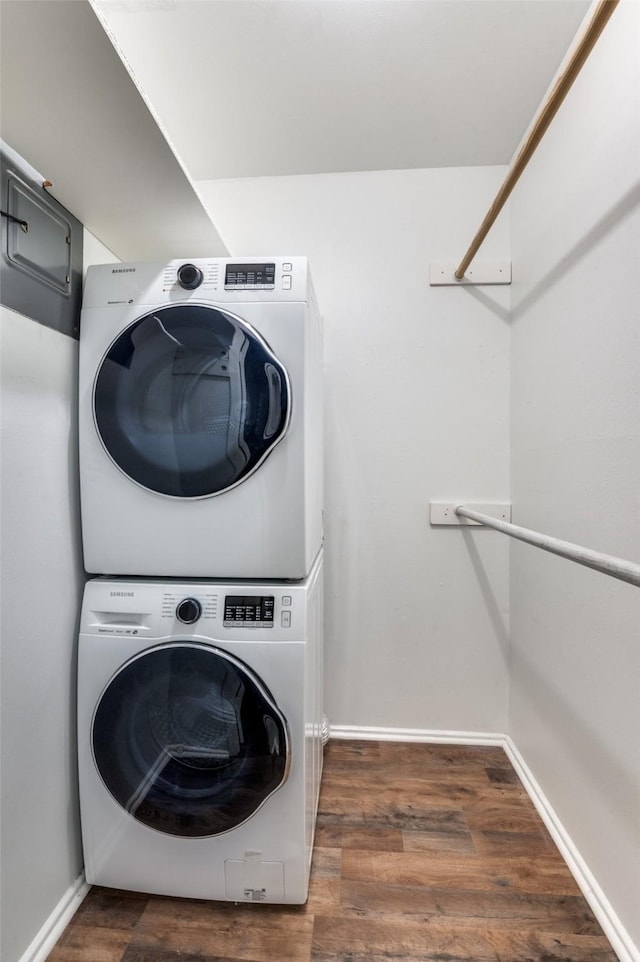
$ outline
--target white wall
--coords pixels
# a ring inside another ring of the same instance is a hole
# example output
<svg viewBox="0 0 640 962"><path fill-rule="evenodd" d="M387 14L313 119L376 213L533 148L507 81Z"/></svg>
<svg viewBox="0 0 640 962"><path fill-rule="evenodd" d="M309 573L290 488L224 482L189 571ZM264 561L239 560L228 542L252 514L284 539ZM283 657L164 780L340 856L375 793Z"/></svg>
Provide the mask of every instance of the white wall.
<svg viewBox="0 0 640 962"><path fill-rule="evenodd" d="M514 521L631 560L640 561L640 315L638 287L640 252L640 4L622 1L510 201L514 271L512 338L512 468ZM512 673L509 732L629 934L640 945L640 592L636 588L521 545L512 545Z"/></svg>
<svg viewBox="0 0 640 962"><path fill-rule="evenodd" d="M82 870L79 836L74 735L74 696L76 620L82 580L75 461L75 401L77 341L3 307L1 316L2 332L2 571L2 959L17 960L64 893Z"/></svg>
<svg viewBox="0 0 640 962"><path fill-rule="evenodd" d="M77 619L84 576L82 568L78 502L76 413L77 341L2 306L1 310L1 560L2 622L1 638L2 826L2 959L12 962L22 958L37 935L70 896L83 867L77 789L75 710L75 679ZM113 258L89 237L87 251L90 257Z"/></svg>
<svg viewBox="0 0 640 962"><path fill-rule="evenodd" d="M461 257L505 173L502 167L381 172L201 182L195 184L232 254L308 254L325 326L327 599L326 606L326 708L332 725L503 732L506 726L508 547L494 532L483 531L479 537L449 529L429 529L428 501L460 496L482 501L508 499L508 288L471 289L429 288L429 260ZM508 227L501 221L488 241L485 256L508 257Z"/></svg>

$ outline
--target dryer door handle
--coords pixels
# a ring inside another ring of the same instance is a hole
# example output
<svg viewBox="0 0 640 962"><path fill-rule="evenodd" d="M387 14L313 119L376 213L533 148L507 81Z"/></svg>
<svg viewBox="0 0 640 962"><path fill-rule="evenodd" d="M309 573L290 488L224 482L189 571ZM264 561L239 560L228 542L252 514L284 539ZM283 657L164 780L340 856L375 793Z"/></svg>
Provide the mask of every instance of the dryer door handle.
<svg viewBox="0 0 640 962"><path fill-rule="evenodd" d="M263 435L266 440L273 437L279 430L286 413L282 409L282 380L279 372L273 364L265 363L265 373L267 378L269 401L269 409L268 416Z"/></svg>

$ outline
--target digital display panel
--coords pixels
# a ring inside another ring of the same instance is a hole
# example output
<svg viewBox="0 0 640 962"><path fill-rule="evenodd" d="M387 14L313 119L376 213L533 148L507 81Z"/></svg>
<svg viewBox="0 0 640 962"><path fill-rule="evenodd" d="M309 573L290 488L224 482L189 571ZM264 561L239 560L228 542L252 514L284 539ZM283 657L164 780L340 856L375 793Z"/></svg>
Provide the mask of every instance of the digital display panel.
<svg viewBox="0 0 640 962"><path fill-rule="evenodd" d="M245 264L239 263L237 264L227 264L225 274L225 290L244 290L248 289L257 290L275 289L275 263L261 263Z"/></svg>
<svg viewBox="0 0 640 962"><path fill-rule="evenodd" d="M238 596L225 596L223 625L227 627L273 627L274 621L274 596Z"/></svg>

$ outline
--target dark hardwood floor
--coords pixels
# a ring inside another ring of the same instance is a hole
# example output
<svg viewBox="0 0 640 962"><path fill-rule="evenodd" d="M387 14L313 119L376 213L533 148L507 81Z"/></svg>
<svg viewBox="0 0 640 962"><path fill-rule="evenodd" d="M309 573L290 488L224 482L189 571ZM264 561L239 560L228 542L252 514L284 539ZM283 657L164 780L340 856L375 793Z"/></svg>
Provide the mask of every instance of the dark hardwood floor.
<svg viewBox="0 0 640 962"><path fill-rule="evenodd" d="M501 748L333 740L327 745L309 900L305 906L244 905L175 899L93 888L48 958L48 962L616 962L615 955Z"/></svg>

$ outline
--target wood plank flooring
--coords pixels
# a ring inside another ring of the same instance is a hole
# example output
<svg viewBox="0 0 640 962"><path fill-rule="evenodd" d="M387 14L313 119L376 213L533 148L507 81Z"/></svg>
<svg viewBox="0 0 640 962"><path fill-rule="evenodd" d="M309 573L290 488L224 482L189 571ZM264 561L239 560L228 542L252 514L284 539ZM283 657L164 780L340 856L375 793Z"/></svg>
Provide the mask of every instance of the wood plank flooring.
<svg viewBox="0 0 640 962"><path fill-rule="evenodd" d="M309 899L305 906L240 905L165 898L94 887L49 956L48 962L616 962L616 957L504 754L499 748L331 740L326 750Z"/></svg>

